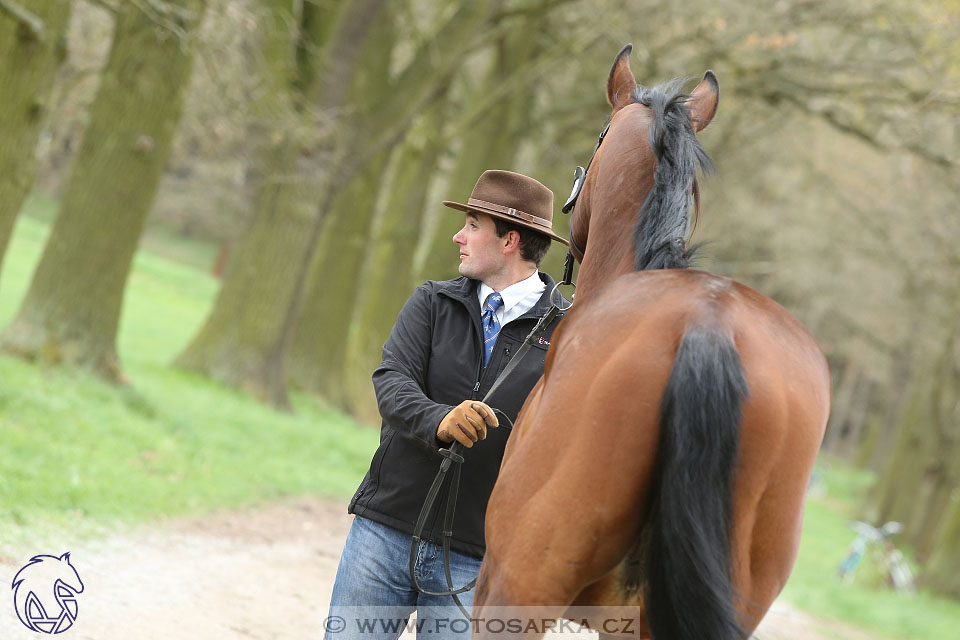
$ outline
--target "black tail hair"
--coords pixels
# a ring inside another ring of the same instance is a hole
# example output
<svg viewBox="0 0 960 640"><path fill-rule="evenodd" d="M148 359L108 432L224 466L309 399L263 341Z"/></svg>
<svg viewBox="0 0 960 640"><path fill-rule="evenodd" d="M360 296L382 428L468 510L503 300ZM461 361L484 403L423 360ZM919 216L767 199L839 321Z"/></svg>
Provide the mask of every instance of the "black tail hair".
<svg viewBox="0 0 960 640"><path fill-rule="evenodd" d="M659 444L657 456L658 486L652 516L647 565L647 590L644 604L654 640L742 640L747 635L737 622L731 571L732 484L738 456L742 404L749 391L738 352L731 336L719 329L689 326L682 339L662 401Z"/></svg>

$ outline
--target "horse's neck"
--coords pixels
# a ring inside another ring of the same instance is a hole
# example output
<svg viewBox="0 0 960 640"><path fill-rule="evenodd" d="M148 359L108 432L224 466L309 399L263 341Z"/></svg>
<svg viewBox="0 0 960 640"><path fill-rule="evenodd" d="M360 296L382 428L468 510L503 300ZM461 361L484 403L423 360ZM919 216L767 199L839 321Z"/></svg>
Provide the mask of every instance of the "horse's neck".
<svg viewBox="0 0 960 640"><path fill-rule="evenodd" d="M636 216L654 183L653 175L656 163L652 153L644 154L631 153L615 140L611 140L608 150L612 155L598 162L587 206L588 214L578 219L579 223L588 225L586 232L579 235L588 237L584 257L578 275L576 297L579 302L589 297L620 276L635 271L635 234L637 223ZM646 127L644 123L637 136L646 135Z"/></svg>
<svg viewBox="0 0 960 640"><path fill-rule="evenodd" d="M618 277L634 270L634 246L632 226L621 224L615 225L607 224L591 229L587 248L578 273L576 293L576 301L580 302L588 298Z"/></svg>

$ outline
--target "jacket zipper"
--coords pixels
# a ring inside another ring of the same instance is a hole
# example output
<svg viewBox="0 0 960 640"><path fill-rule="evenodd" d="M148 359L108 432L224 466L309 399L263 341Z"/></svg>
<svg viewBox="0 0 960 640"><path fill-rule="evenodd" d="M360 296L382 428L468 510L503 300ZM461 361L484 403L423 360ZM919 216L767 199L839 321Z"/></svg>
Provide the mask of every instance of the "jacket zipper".
<svg viewBox="0 0 960 640"><path fill-rule="evenodd" d="M474 385L471 399L475 400L478 399L477 393L479 392L481 385L481 380L483 375L484 369L483 365L482 338L481 339L481 352L480 357L477 368L475 385Z"/></svg>
<svg viewBox="0 0 960 640"><path fill-rule="evenodd" d="M474 325L480 329L478 336L480 341L480 352L476 370L476 380L471 399L474 400L479 399L477 395L481 386L481 382L484 372L484 365L483 361L484 357L484 352L483 331L481 325Z"/></svg>
<svg viewBox="0 0 960 640"><path fill-rule="evenodd" d="M479 391L481 386L482 378L485 372L483 364L483 355L482 348L483 342L482 327L480 333L481 352L478 364L475 384L473 388L473 399L479 399L475 396ZM527 319L529 317L535 320L539 302L536 306L526 312L515 320ZM509 348L505 348L505 357L509 360L510 352ZM444 292L444 294L456 300L461 298ZM530 315L532 311L534 315Z"/></svg>

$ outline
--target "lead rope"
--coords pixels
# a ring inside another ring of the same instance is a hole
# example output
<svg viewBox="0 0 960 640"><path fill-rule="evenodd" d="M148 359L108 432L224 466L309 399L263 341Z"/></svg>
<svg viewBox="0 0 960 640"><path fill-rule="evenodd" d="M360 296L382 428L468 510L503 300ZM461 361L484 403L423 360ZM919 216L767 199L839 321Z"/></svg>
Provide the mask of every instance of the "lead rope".
<svg viewBox="0 0 960 640"><path fill-rule="evenodd" d="M413 584L420 593L437 596L451 596L467 620L473 620L457 596L473 588L477 579L458 589L453 586L449 560L453 521L460 479L460 465L464 459L461 453L462 445L457 441L449 448L440 448L439 453L444 458L431 486L416 524L411 543L409 571ZM457 464L452 478L444 520L443 533L443 563L448 592L430 592L420 586L416 576L416 557L426 519L435 502L441 485L453 462ZM484 404L517 366L532 344L559 313L567 311L569 307L561 310L554 300L554 295L561 284L574 286L573 275L575 256L569 249L565 258L563 279L554 288L550 295L551 307L534 328L483 399ZM592 156L585 167L576 167L571 193L561 210L565 214L570 213L574 208L585 183L588 171L610 127L609 120L600 134ZM583 258L583 253L573 241L571 228L570 244ZM500 410L494 409L498 413L508 422L512 422Z"/></svg>
<svg viewBox="0 0 960 640"><path fill-rule="evenodd" d="M470 614L457 596L474 588L477 578L460 588L454 588L450 566L451 539L461 471L460 465L464 460L462 453L463 445L456 441L448 448L439 448L439 454L444 458L429 490L415 527L411 542L409 562L409 573L414 586L420 593L433 596L451 596L458 607L467 620L472 620ZM445 513L442 534L443 565L448 591L435 592L424 589L419 583L416 574L416 562L419 545L426 520L432 508L444 479L454 463L456 463L451 481ZM485 403L519 364L536 339L540 338L547 328L560 313L567 311L570 307L560 308L554 300L554 295L561 284L576 286L572 281L574 261L573 254L569 250L565 260L563 280L555 285L550 296L551 306L530 332L517 352L500 374L481 402ZM494 408L494 412L503 418L512 428L512 422L501 410Z"/></svg>

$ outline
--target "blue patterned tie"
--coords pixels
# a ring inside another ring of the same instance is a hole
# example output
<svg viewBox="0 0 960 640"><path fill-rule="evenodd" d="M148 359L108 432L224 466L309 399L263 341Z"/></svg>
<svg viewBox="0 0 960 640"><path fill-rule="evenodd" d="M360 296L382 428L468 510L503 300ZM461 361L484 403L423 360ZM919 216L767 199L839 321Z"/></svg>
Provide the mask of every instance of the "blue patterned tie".
<svg viewBox="0 0 960 640"><path fill-rule="evenodd" d="M481 318L484 336L484 367L488 363L501 328L496 312L503 304L502 296L498 293L493 293L488 296L484 306L484 311Z"/></svg>

